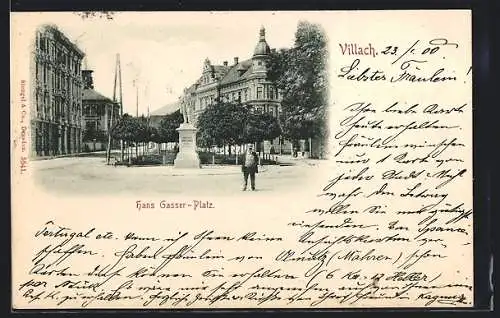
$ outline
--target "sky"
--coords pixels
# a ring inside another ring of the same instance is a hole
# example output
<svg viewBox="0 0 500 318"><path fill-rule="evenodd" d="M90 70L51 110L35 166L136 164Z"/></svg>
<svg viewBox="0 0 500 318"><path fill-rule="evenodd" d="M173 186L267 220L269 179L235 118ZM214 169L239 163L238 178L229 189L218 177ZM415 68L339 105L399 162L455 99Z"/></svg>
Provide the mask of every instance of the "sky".
<svg viewBox="0 0 500 318"><path fill-rule="evenodd" d="M314 20L316 12L304 12L300 14L289 12L151 12L115 12L112 20L102 17L83 18L75 13L33 13L36 24L53 23L86 54L85 65L94 71L94 89L106 96L112 98L116 56L120 54L122 74L124 111L135 115L136 109L136 90L133 83L135 79L139 92L139 114L147 114L148 106L151 112L167 104L177 101L183 90L195 82L201 74L203 62L208 57L213 64L222 64L225 60L231 65L235 57L239 57L240 61L250 58L257 43L261 26L266 27L266 39L271 48L292 47L297 24L301 20Z"/></svg>

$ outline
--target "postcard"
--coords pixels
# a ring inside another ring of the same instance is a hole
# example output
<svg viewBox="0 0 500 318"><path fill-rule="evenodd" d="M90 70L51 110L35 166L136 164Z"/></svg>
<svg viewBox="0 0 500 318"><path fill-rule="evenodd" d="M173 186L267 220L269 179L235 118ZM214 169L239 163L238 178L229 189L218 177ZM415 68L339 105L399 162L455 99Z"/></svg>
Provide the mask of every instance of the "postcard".
<svg viewBox="0 0 500 318"><path fill-rule="evenodd" d="M403 11L75 12L16 12L11 14L12 302L13 309L172 309L438 307L472 307L474 303L473 261L472 80L471 12L467 10L412 10Z"/></svg>

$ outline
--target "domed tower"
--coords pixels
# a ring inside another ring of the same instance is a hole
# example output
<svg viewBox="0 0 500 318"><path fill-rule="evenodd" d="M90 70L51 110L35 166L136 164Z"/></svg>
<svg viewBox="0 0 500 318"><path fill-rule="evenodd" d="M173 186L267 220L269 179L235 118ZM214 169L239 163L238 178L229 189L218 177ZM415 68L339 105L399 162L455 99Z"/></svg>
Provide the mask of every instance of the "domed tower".
<svg viewBox="0 0 500 318"><path fill-rule="evenodd" d="M266 62L271 52L270 48L266 41L265 36L265 28L261 26L260 32L259 41L256 46L254 52L252 59L253 63L253 68L254 72L266 72Z"/></svg>

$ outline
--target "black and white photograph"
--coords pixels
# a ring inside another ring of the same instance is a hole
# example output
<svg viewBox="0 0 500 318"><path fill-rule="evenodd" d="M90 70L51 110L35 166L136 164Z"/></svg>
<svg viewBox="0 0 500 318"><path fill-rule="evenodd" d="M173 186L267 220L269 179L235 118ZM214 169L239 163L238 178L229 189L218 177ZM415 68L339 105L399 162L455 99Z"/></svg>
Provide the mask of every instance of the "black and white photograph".
<svg viewBox="0 0 500 318"><path fill-rule="evenodd" d="M149 25L114 23L121 17L110 13L76 13L65 23L40 25L34 37L32 63L31 157L38 184L46 190L79 194L95 193L102 194L147 192L177 193L188 189L194 193L230 195L243 190L275 192L299 185L327 157L327 40L322 25L298 18L286 19L286 27L270 19L247 21L235 28L234 21L224 16L211 18L210 25L161 22Z"/></svg>

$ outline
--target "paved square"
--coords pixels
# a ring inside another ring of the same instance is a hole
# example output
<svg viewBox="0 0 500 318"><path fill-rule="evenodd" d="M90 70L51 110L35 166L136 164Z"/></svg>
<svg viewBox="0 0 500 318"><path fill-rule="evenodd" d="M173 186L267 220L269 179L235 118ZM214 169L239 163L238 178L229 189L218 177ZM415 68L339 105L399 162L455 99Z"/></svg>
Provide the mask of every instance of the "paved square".
<svg viewBox="0 0 500 318"><path fill-rule="evenodd" d="M70 157L48 160L33 161L31 165L35 172L35 183L46 190L60 194L79 195L147 194L176 194L187 193L209 195L230 195L241 192L243 179L240 166L204 166L200 169L177 169L172 166L132 167L105 165L105 158L79 157ZM296 161L294 166L262 166L256 178L257 191L264 192L279 192L297 189L303 181L316 167L301 161Z"/></svg>

